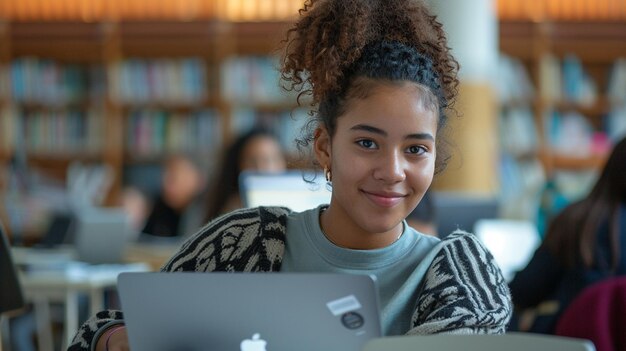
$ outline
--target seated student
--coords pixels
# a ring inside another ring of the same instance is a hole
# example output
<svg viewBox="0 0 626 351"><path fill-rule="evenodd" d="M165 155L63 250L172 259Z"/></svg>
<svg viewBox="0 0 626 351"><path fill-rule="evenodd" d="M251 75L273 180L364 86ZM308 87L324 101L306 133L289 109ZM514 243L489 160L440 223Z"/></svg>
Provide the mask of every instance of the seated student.
<svg viewBox="0 0 626 351"><path fill-rule="evenodd" d="M195 231L201 224L202 220L197 213L199 205L199 196L204 188L204 183L201 171L191 158L180 155L175 155L170 157L165 161L161 192L154 201L144 227L142 233L160 237L174 237L183 235L191 229Z"/></svg>
<svg viewBox="0 0 626 351"><path fill-rule="evenodd" d="M244 171L275 172L285 171L287 164L284 153L276 137L268 130L256 127L238 138L228 149L224 155L221 168L212 191L208 192L208 208L206 220L210 220L220 215L242 207L239 191L239 174Z"/></svg>
<svg viewBox="0 0 626 351"><path fill-rule="evenodd" d="M300 213L278 207L240 209L212 221L195 234L162 269L170 272L181 271L322 272L372 274L377 277L382 313L384 335L447 333L504 333L511 313L511 303L507 285L493 258L474 235L458 231L442 240L421 234L407 225L405 220L430 186L435 172L441 170L447 158L443 129L447 124L447 108L455 100L457 83L457 63L451 55L443 28L422 2L411 0L329 0L307 2L299 20L288 33L281 75L292 88L312 94L315 110L311 117L311 134L301 142L312 147L315 163L321 167L333 188L330 203ZM121 311L100 312L81 327L69 350L128 350L128 339Z"/></svg>
<svg viewBox="0 0 626 351"><path fill-rule="evenodd" d="M517 319L513 320L512 328L539 333L553 333L557 322L562 313L577 295L586 287L594 283L610 277L626 274L626 138L616 144L591 192L584 198L568 206L551 221L544 240L527 266L514 277L510 284L511 294L517 311L528 310L525 315L534 317L532 323ZM529 309L535 309L534 314Z"/></svg>

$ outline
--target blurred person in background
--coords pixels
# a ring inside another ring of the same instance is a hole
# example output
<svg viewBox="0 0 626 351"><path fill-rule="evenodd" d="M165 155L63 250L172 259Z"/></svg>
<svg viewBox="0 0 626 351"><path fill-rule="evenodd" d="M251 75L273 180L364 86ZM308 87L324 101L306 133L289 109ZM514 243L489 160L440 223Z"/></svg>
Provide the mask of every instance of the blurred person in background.
<svg viewBox="0 0 626 351"><path fill-rule="evenodd" d="M278 173L287 170L287 161L283 150L276 136L266 129L257 127L238 137L226 151L222 160L220 171L215 181L212 191L207 194L208 211L205 219L208 221L220 215L242 207L242 203L239 192L239 174L244 171L252 171Z"/></svg>
<svg viewBox="0 0 626 351"><path fill-rule="evenodd" d="M186 233L192 232L198 228L202 222L201 214L202 210L201 201L201 195L205 187L204 177L199 167L190 157L182 155L174 155L165 160L161 191L154 201L144 227L141 233L159 237L176 237Z"/></svg>
<svg viewBox="0 0 626 351"><path fill-rule="evenodd" d="M584 198L565 207L550 223L544 240L527 266L521 271L517 273L510 285L513 301L517 311L524 317L514 318L510 329L541 333L553 333L557 322L562 313L572 301L585 287L608 278L626 275L626 137L616 144L590 193Z"/></svg>

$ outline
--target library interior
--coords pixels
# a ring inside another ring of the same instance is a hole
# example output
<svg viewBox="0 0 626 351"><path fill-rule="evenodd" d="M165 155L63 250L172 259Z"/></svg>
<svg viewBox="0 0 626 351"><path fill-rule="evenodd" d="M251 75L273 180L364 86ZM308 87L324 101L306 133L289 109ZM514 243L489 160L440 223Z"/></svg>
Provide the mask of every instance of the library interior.
<svg viewBox="0 0 626 351"><path fill-rule="evenodd" d="M0 5L0 315L0 350L27 351L84 350L76 346L91 317L103 310L125 310L117 285L120 274L156 273L174 264L173 256L210 222L231 211L260 206L285 206L297 212L320 207L319 226L325 226L322 216L333 196L329 171L324 165L304 161L311 155L305 133L322 110L318 97L286 87L280 72L288 30L303 16L332 0L1 0ZM540 349L626 350L626 53L626 0L413 0L424 4L442 25L450 52L459 63L456 101L445 112L450 114L450 158L444 171L436 172L428 191L402 224L431 240L446 242L459 229L473 234L492 257L511 296L511 313L503 336L512 335L503 345L475 338L479 350L516 349L518 342ZM363 349L404 350L430 341L407 337L405 346L381 335ZM92 325L92 338L112 339L124 322ZM442 341L440 348L471 349L474 341L455 345ZM128 318L131 345L141 345ZM341 246L321 229L329 244ZM384 0L361 0L371 6ZM300 84L313 84L306 76Z"/></svg>

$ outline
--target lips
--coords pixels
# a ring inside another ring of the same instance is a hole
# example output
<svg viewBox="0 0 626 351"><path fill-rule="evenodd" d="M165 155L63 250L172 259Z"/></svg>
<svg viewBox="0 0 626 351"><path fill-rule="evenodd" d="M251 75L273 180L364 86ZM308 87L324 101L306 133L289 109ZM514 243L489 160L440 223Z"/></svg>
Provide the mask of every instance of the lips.
<svg viewBox="0 0 626 351"><path fill-rule="evenodd" d="M396 205L402 201L406 195L400 193L390 192L378 192L362 191L367 198L371 201L378 206L387 208L392 207Z"/></svg>

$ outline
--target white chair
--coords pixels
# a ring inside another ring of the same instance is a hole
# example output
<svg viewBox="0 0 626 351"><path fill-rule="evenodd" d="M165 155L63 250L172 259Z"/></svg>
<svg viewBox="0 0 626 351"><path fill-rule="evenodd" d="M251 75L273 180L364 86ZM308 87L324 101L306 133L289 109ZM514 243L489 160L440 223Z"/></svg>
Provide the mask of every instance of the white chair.
<svg viewBox="0 0 626 351"><path fill-rule="evenodd" d="M499 335L462 335L444 334L420 336L398 336L373 339L366 344L362 351L413 351L417 350L458 351L570 351L596 351L593 343L588 340L563 337L539 334L521 333L516 332Z"/></svg>

